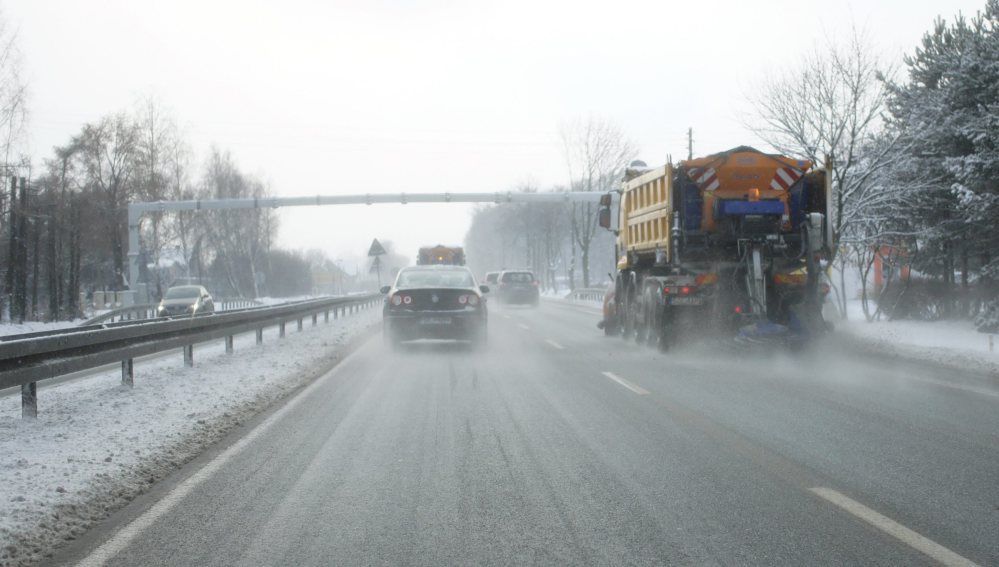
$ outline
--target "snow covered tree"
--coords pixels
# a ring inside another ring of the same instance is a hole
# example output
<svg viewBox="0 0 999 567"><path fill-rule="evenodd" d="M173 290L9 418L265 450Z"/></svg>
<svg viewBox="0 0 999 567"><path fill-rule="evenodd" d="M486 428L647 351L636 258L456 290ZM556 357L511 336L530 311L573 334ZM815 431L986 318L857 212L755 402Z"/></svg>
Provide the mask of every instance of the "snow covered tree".
<svg viewBox="0 0 999 567"><path fill-rule="evenodd" d="M959 267L964 287L968 285L972 271L992 281L999 273L999 258L994 252L999 243L999 233L995 229L999 221L999 0L988 0L985 10L970 20L958 16L951 25L939 19L931 32L927 33L913 55L905 58L909 79L901 84L892 84L890 92L890 125L905 141L894 169L897 184L916 177L927 182L923 192L910 192L911 199L897 212L922 229L918 242L921 270L941 277L945 284L952 285ZM981 281L979 288L990 288L988 281Z"/></svg>

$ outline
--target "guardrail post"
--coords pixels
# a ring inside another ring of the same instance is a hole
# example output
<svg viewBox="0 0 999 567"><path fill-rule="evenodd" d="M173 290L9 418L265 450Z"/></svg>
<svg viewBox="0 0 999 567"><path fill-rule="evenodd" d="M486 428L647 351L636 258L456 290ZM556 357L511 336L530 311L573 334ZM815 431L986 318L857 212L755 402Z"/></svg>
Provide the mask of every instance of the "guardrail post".
<svg viewBox="0 0 999 567"><path fill-rule="evenodd" d="M233 340L234 340L232 335L225 336L225 349L227 354L232 354L234 350L233 344Z"/></svg>
<svg viewBox="0 0 999 567"><path fill-rule="evenodd" d="M303 329L303 317L302 319L301 317L297 319L297 331L301 332Z"/></svg>
<svg viewBox="0 0 999 567"><path fill-rule="evenodd" d="M313 313L312 318L312 326L316 326L318 322L318 313Z"/></svg>
<svg viewBox="0 0 999 567"><path fill-rule="evenodd" d="M130 387L134 387L134 360L131 358L122 360L121 365L121 370L122 374L121 376L122 384Z"/></svg>
<svg viewBox="0 0 999 567"><path fill-rule="evenodd" d="M187 345L183 347L184 361L185 366L190 367L194 367L193 354L193 344L191 345Z"/></svg>
<svg viewBox="0 0 999 567"><path fill-rule="evenodd" d="M282 321L279 325L279 338L285 338L285 322Z"/></svg>
<svg viewBox="0 0 999 567"><path fill-rule="evenodd" d="M329 323L330 318L329 315L329 311L328 309L324 311L324 323Z"/></svg>
<svg viewBox="0 0 999 567"><path fill-rule="evenodd" d="M37 418L37 383L32 382L21 386L22 410L22 418Z"/></svg>
<svg viewBox="0 0 999 567"><path fill-rule="evenodd" d="M256 329L256 344L259 345L263 343L263 328L260 328Z"/></svg>

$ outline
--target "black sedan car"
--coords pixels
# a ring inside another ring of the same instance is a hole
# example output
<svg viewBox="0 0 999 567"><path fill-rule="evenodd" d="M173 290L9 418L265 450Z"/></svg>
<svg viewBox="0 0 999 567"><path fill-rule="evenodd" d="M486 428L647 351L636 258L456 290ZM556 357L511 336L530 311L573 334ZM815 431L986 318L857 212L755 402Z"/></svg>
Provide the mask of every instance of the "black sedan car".
<svg viewBox="0 0 999 567"><path fill-rule="evenodd" d="M484 346L487 340L487 315L486 302L483 294L490 290L487 286L477 286L471 270L462 266L440 265L423 265L401 269L393 285L383 287L381 291L386 294L383 312L383 332L387 343L394 347L403 341L423 339L445 339L469 341L478 346Z"/></svg>

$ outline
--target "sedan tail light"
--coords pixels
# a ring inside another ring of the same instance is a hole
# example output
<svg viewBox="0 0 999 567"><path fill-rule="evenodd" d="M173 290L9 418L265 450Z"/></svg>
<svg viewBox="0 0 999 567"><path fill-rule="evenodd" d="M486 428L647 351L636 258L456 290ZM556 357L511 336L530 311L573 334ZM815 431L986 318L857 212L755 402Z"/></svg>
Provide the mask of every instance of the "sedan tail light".
<svg viewBox="0 0 999 567"><path fill-rule="evenodd" d="M391 299L391 304L395 306L398 306L402 304L402 296L400 295L393 295Z"/></svg>

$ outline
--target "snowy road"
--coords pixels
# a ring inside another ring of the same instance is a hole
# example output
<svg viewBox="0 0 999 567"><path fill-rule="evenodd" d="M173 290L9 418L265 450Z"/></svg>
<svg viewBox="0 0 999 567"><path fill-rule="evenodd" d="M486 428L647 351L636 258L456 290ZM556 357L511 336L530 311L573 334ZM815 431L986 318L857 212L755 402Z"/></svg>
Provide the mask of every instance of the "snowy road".
<svg viewBox="0 0 999 567"><path fill-rule="evenodd" d="M299 395L178 472L57 555L55 562L116 565L545 564L924 564L999 563L999 384L988 378L943 373L913 366L891 367L843 352L772 359L695 349L670 356L599 335L592 310L547 303L538 310L492 310L490 348L482 354L442 344L416 345L400 353L389 353L377 337Z"/></svg>

